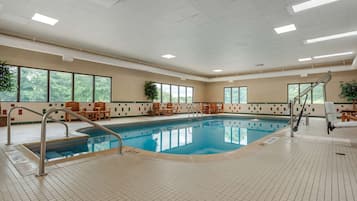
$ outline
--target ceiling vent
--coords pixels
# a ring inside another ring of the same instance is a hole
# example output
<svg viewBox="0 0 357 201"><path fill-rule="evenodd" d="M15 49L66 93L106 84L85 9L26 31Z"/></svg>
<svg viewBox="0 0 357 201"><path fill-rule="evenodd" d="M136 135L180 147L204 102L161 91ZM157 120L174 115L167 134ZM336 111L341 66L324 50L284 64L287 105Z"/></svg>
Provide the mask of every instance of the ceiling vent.
<svg viewBox="0 0 357 201"><path fill-rule="evenodd" d="M92 2L99 5L104 7L106 8L110 8L119 2L121 0L89 0Z"/></svg>

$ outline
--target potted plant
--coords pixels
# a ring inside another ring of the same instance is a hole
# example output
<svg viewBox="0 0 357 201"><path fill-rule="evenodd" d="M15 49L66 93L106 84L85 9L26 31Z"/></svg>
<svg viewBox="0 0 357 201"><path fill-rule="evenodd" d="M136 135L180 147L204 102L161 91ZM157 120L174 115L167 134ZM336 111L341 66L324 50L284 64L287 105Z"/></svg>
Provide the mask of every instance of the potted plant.
<svg viewBox="0 0 357 201"><path fill-rule="evenodd" d="M341 82L340 86L341 90L340 97L343 98L347 99L347 101L352 101L353 103L353 110L356 110L356 106L355 105L357 101L357 82L354 80L350 82Z"/></svg>
<svg viewBox="0 0 357 201"><path fill-rule="evenodd" d="M152 103L156 98L157 100L158 94L157 87L155 83L151 81L146 81L144 87L145 91L145 95L149 101L150 100ZM148 111L150 115L152 113L151 109Z"/></svg>
<svg viewBox="0 0 357 201"><path fill-rule="evenodd" d="M12 91L14 87L13 85L12 78L13 80L13 75L10 70L9 67L5 61L1 61L0 59L0 92L8 92ZM2 112L1 103L1 99L0 101L0 116ZM2 125L5 123L1 122L0 124Z"/></svg>

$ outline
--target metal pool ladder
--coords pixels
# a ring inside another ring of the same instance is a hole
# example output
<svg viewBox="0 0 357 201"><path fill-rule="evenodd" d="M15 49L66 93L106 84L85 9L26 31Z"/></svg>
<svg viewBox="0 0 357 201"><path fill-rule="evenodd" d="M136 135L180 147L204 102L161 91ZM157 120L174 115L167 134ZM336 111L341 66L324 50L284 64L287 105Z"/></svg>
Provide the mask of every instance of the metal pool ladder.
<svg viewBox="0 0 357 201"><path fill-rule="evenodd" d="M41 126L41 141L40 154L39 167L39 171L37 176L46 176L45 169L46 149L46 132L47 118L48 120L50 114L54 112L60 111L65 112L75 117L92 125L97 128L102 130L114 136L118 139L119 144L118 149L119 149L119 153L122 154L122 149L123 141L121 135L109 129L90 120L70 110L62 108L50 108L43 116Z"/></svg>
<svg viewBox="0 0 357 201"><path fill-rule="evenodd" d="M40 113L29 108L21 106L15 106L17 107L12 107L7 114L7 144L5 145L11 145L11 113L16 109L22 109L33 113L37 115L42 117L44 115ZM59 120L54 119L51 117L49 117L47 118L57 123L64 125L66 130L66 137L70 136L69 135L69 129L67 124Z"/></svg>

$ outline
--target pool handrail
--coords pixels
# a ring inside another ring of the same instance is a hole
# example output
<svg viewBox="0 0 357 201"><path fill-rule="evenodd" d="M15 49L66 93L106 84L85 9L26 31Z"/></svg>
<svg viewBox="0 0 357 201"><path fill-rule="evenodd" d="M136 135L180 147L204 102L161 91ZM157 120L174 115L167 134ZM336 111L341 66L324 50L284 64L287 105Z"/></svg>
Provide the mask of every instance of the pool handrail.
<svg viewBox="0 0 357 201"><path fill-rule="evenodd" d="M27 107L21 106L15 106L10 109L7 114L7 144L5 145L11 145L11 113L16 109L22 109L33 113L42 117L44 115L39 112L33 110ZM54 119L51 117L47 118L57 123L64 125L66 129L66 137L70 136L69 135L69 128L67 124L59 120Z"/></svg>
<svg viewBox="0 0 357 201"><path fill-rule="evenodd" d="M119 149L119 153L122 154L122 150L123 140L120 134L117 133L103 126L92 121L85 117L70 110L62 108L50 108L43 116L41 126L41 141L40 154L39 167L39 171L37 176L46 176L45 169L46 149L46 132L47 118L49 118L49 115L53 113L54 112L61 111L69 114L75 117L92 125L97 128L102 130L114 136L118 139L119 144L118 149Z"/></svg>

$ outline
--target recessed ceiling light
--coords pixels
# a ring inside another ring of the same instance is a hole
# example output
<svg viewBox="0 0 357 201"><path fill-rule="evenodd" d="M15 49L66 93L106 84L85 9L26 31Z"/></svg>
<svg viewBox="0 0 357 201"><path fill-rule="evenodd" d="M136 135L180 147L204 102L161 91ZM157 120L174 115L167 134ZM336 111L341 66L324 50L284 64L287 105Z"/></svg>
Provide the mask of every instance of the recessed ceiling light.
<svg viewBox="0 0 357 201"><path fill-rule="evenodd" d="M167 59L172 59L176 57L175 55L170 54L167 54L160 56Z"/></svg>
<svg viewBox="0 0 357 201"><path fill-rule="evenodd" d="M339 1L340 0L311 0L298 4L292 6L293 11L296 13L313 8L328 4Z"/></svg>
<svg viewBox="0 0 357 201"><path fill-rule="evenodd" d="M344 53L339 53L324 55L318 56L314 56L313 59L319 59L332 57L343 56L355 54L352 52L342 52Z"/></svg>
<svg viewBox="0 0 357 201"><path fill-rule="evenodd" d="M220 69L216 69L212 70L214 72L219 73L217 72L222 72L224 70Z"/></svg>
<svg viewBox="0 0 357 201"><path fill-rule="evenodd" d="M310 57L306 58L303 58L297 60L300 62L311 61L313 59Z"/></svg>
<svg viewBox="0 0 357 201"><path fill-rule="evenodd" d="M274 28L275 32L278 34L280 34L288 32L295 31L296 29L296 28L295 24L292 24L288 25L280 27Z"/></svg>
<svg viewBox="0 0 357 201"><path fill-rule="evenodd" d="M40 13L35 13L33 17L32 16L32 20L46 24L54 26L58 21L58 20L44 15L38 14Z"/></svg>
<svg viewBox="0 0 357 201"><path fill-rule="evenodd" d="M309 39L305 41L305 44L309 44L321 42L331 40L343 38L347 37L356 36L357 36L357 31L354 31L350 32L343 33L332 35L321 37L316 38L312 39Z"/></svg>

